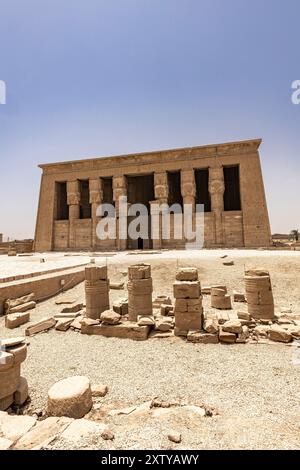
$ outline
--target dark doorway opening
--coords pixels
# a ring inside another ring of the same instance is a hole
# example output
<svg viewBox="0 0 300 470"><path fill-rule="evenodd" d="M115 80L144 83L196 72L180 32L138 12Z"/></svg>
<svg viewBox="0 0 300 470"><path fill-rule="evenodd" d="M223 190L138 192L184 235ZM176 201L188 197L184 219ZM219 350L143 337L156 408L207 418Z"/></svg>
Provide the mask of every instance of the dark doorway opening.
<svg viewBox="0 0 300 470"><path fill-rule="evenodd" d="M91 208L89 192L89 181L87 180L81 180L80 182L79 180L80 194L80 219L90 219L91 217Z"/></svg>
<svg viewBox="0 0 300 470"><path fill-rule="evenodd" d="M57 182L56 185L56 220L68 220L69 213L68 209L67 198L67 186L66 182Z"/></svg>
<svg viewBox="0 0 300 470"><path fill-rule="evenodd" d="M147 228L148 237L143 239L142 236L135 240L128 238L127 247L129 249L147 249L152 248L151 229L150 202L155 199L154 192L154 175L152 174L145 175L127 176L127 198L129 206L133 204L142 204L146 207L148 212L148 217L144 220L148 221ZM130 224L135 217L128 217L128 224ZM140 215L137 213L137 217Z"/></svg>
<svg viewBox="0 0 300 470"><path fill-rule="evenodd" d="M196 193L196 204L203 204L204 206L204 212L210 212L211 210L211 200L209 190L209 170L210 169L207 168L203 169L196 169L195 171Z"/></svg>
<svg viewBox="0 0 300 470"><path fill-rule="evenodd" d="M183 204L183 199L181 193L181 175L180 171L176 171L174 172L168 172L168 187L169 191L168 198L168 205L170 206L174 204L179 204L182 210Z"/></svg>
<svg viewBox="0 0 300 470"><path fill-rule="evenodd" d="M113 186L112 177L103 177L102 179L101 177L102 186L103 198L102 202L105 204L109 204L114 205L113 196Z"/></svg>
<svg viewBox="0 0 300 470"><path fill-rule="evenodd" d="M239 169L239 165L223 167L225 188L224 195L224 211L236 211L241 210L240 190Z"/></svg>

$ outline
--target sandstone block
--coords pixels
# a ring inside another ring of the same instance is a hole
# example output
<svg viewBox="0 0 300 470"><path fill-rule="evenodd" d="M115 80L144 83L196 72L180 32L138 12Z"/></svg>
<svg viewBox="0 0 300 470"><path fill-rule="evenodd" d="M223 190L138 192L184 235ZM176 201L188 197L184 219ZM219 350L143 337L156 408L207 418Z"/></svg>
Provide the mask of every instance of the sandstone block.
<svg viewBox="0 0 300 470"><path fill-rule="evenodd" d="M6 315L5 320L5 324L6 328L13 329L18 327L30 321L30 313L28 312L21 312L19 313L11 313Z"/></svg>
<svg viewBox="0 0 300 470"><path fill-rule="evenodd" d="M32 301L17 306L9 309L9 313L11 314L15 313L24 312L32 309L36 307L36 302Z"/></svg>
<svg viewBox="0 0 300 470"><path fill-rule="evenodd" d="M50 416L65 416L77 419L81 418L87 414L92 407L92 393L89 378L82 376L73 376L58 382L51 387L48 393L48 400L47 411Z"/></svg>
<svg viewBox="0 0 300 470"><path fill-rule="evenodd" d="M200 282L198 281L177 281L173 284L173 288L174 294L175 299L195 299L199 298L201 294L200 287Z"/></svg>
<svg viewBox="0 0 300 470"><path fill-rule="evenodd" d="M94 281L101 280L105 281L108 277L107 272L107 266L105 265L101 266L97 266L91 265L92 266L87 266L85 269L85 279L88 281Z"/></svg>
<svg viewBox="0 0 300 470"><path fill-rule="evenodd" d="M14 402L14 398L13 394L10 395L1 399L0 400L0 411L4 411L8 409L13 403ZM1 450L1 445L0 448Z"/></svg>
<svg viewBox="0 0 300 470"><path fill-rule="evenodd" d="M110 282L109 287L112 290L123 290L124 288L124 284L126 283L122 282Z"/></svg>
<svg viewBox="0 0 300 470"><path fill-rule="evenodd" d="M187 267L185 268L181 268L177 271L176 276L176 280L179 281L197 281L198 279L198 271L196 268L192 267Z"/></svg>
<svg viewBox="0 0 300 470"><path fill-rule="evenodd" d="M236 342L239 343L245 343L249 337L249 329L246 325L242 326L242 332L238 334Z"/></svg>
<svg viewBox="0 0 300 470"><path fill-rule="evenodd" d="M0 343L3 348L8 348L21 344L25 342L25 338L23 337L14 337L12 338L2 339Z"/></svg>
<svg viewBox="0 0 300 470"><path fill-rule="evenodd" d="M63 308L63 310L61 312L62 314L67 313L75 313L79 312L83 309L83 305L84 304L80 303L78 304Z"/></svg>
<svg viewBox="0 0 300 470"><path fill-rule="evenodd" d="M235 334L233 333L223 331L222 327L219 332L219 338L220 342L227 343L235 343L237 338Z"/></svg>
<svg viewBox="0 0 300 470"><path fill-rule="evenodd" d="M72 319L61 319L59 320L58 320L55 326L55 330L62 331L67 331L70 327L73 321Z"/></svg>
<svg viewBox="0 0 300 470"><path fill-rule="evenodd" d="M11 347L7 349L8 352L13 355L14 359L14 365L24 362L27 356L27 345L25 344L19 344L19 345Z"/></svg>
<svg viewBox="0 0 300 470"><path fill-rule="evenodd" d="M201 289L201 294L204 295L210 295L211 293L211 287L209 286L202 286Z"/></svg>
<svg viewBox="0 0 300 470"><path fill-rule="evenodd" d="M165 332L170 331L173 327L173 322L170 318L166 317L161 317L157 319L155 323L155 329L159 331Z"/></svg>
<svg viewBox="0 0 300 470"><path fill-rule="evenodd" d="M138 316L137 321L138 326L154 326L155 324L155 320L153 316Z"/></svg>
<svg viewBox="0 0 300 470"><path fill-rule="evenodd" d="M15 445L16 450L38 450L46 446L57 437L58 434L62 432L70 425L72 421L70 418L61 417L50 417L42 421L39 421L32 429L20 438Z"/></svg>
<svg viewBox="0 0 300 470"><path fill-rule="evenodd" d="M219 330L219 328L218 323L216 319L208 318L206 319L205 319L203 327L206 332L212 334L217 334Z"/></svg>
<svg viewBox="0 0 300 470"><path fill-rule="evenodd" d="M121 315L118 314L112 310L107 310L103 312L102 312L100 316L100 321L101 321L105 324L111 325L115 325L121 322Z"/></svg>
<svg viewBox="0 0 300 470"><path fill-rule="evenodd" d="M19 365L14 365L9 368L9 369L2 371L0 371L0 399L2 399L11 395L14 394L14 393L18 386L20 378L20 365L18 364Z"/></svg>
<svg viewBox="0 0 300 470"><path fill-rule="evenodd" d="M225 332L233 333L237 334L242 333L242 326L240 321L238 320L229 320L222 325L222 331Z"/></svg>
<svg viewBox="0 0 300 470"><path fill-rule="evenodd" d="M192 330L188 332L187 339L190 342L206 344L216 344L220 341L217 334L206 333L199 331L194 331Z"/></svg>
<svg viewBox="0 0 300 470"><path fill-rule="evenodd" d="M139 341L147 340L150 330L151 326L139 326L134 322L127 321L116 325L106 325L102 323L97 325L86 325L83 321L81 331L82 334L95 335L99 335L107 337L125 338L134 340Z"/></svg>
<svg viewBox="0 0 300 470"><path fill-rule="evenodd" d="M108 390L108 389L107 385L99 384L97 385L92 385L91 389L92 393L92 397L103 397L107 394Z"/></svg>
<svg viewBox="0 0 300 470"><path fill-rule="evenodd" d="M171 305L162 304L160 308L161 308L160 312L162 316L174 316L174 307Z"/></svg>
<svg viewBox="0 0 300 470"><path fill-rule="evenodd" d="M30 416L12 415L7 414L9 413L0 412L0 425L1 433L3 437L10 440L14 442L21 438L24 435L31 430L36 423L36 419Z"/></svg>
<svg viewBox="0 0 300 470"><path fill-rule="evenodd" d="M234 302L246 302L245 294L235 291L233 293L233 298Z"/></svg>
<svg viewBox="0 0 300 470"><path fill-rule="evenodd" d="M237 312L238 319L242 320L251 321L251 315L247 312Z"/></svg>
<svg viewBox="0 0 300 470"><path fill-rule="evenodd" d="M8 309L13 308L30 302L35 300L35 294L31 293L29 294L16 299L9 299L5 301L4 306L5 311L10 310Z"/></svg>
<svg viewBox="0 0 300 470"><path fill-rule="evenodd" d="M211 295L211 307L214 308L223 310L232 309L231 300L231 299L230 295L226 294L223 296L217 296Z"/></svg>
<svg viewBox="0 0 300 470"><path fill-rule="evenodd" d="M9 352L4 350L0 350L0 372L2 372L10 369L14 364L14 356Z"/></svg>
<svg viewBox="0 0 300 470"><path fill-rule="evenodd" d="M146 279L151 277L151 267L149 264L145 264L141 263L142 264L133 265L128 267L128 276L129 280L142 279Z"/></svg>
<svg viewBox="0 0 300 470"><path fill-rule="evenodd" d="M286 330L280 327L274 326L269 329L268 334L269 339L276 342L281 342L288 343L292 341L292 335Z"/></svg>
<svg viewBox="0 0 300 470"><path fill-rule="evenodd" d="M27 327L25 331L26 336L30 336L39 333L43 331L46 331L52 328L56 325L56 320L52 317L48 318L46 318Z"/></svg>

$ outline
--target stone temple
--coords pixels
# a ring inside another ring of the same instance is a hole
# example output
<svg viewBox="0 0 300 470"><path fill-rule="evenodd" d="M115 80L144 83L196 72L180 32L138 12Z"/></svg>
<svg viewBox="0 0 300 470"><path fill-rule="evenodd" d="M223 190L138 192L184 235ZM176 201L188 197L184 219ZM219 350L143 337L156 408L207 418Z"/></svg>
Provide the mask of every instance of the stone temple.
<svg viewBox="0 0 300 470"><path fill-rule="evenodd" d="M184 248L185 242L184 235L181 240L172 236L172 226L170 239L151 239L151 223L148 237L136 240L119 238L100 240L95 231L100 218L95 214L100 203L110 203L115 205L117 218L119 196L126 196L129 205L135 203L143 203L150 209L152 203L185 204L204 204L204 247L270 247L271 237L269 221L259 155L260 139L237 142L160 151L39 165L43 172L42 176L35 237L35 251L100 250L115 250L177 248Z"/></svg>

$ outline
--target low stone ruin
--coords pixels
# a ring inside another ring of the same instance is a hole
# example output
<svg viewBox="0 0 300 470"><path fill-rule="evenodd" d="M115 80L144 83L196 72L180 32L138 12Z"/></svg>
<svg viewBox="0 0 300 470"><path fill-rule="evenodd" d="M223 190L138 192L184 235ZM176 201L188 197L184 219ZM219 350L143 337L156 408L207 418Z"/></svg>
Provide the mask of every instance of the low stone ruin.
<svg viewBox="0 0 300 470"><path fill-rule="evenodd" d="M109 309L109 281L107 275L107 266L94 266L92 265L85 268L85 284L86 306L86 317L93 319L99 319L102 312Z"/></svg>
<svg viewBox="0 0 300 470"><path fill-rule="evenodd" d="M228 309L232 309L231 301L231 297L227 294L227 290L226 286L212 286L211 289L211 307L214 308L224 310Z"/></svg>
<svg viewBox="0 0 300 470"><path fill-rule="evenodd" d="M245 272L245 283L246 295L248 307L248 311L251 316L256 319L268 319L272 320L274 317L274 303L270 278L269 272L262 270L250 270Z"/></svg>
<svg viewBox="0 0 300 470"><path fill-rule="evenodd" d="M24 338L11 338L0 341L0 411L6 410L8 408L13 404L18 405L24 404L28 397L28 387L26 379L21 376L21 363L24 362L27 356L27 346Z"/></svg>
<svg viewBox="0 0 300 470"><path fill-rule="evenodd" d="M186 336L190 330L201 330L202 326L202 319L203 311L200 281L198 279L198 271L194 268L181 268L176 275L176 280L173 286L174 290L175 306L174 312L175 314L175 336Z"/></svg>

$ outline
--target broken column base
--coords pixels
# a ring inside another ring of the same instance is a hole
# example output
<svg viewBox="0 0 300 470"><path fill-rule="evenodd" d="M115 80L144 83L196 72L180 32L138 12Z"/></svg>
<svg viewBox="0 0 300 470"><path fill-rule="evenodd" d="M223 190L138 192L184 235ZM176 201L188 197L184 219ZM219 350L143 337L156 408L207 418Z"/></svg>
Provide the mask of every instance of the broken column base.
<svg viewBox="0 0 300 470"><path fill-rule="evenodd" d="M218 334L206 333L206 332L190 330L187 335L187 341L189 342L207 344L215 344L219 343L219 341Z"/></svg>
<svg viewBox="0 0 300 470"><path fill-rule="evenodd" d="M81 333L89 335L99 335L107 337L124 338L130 339L138 341L142 341L147 340L150 332L151 326L138 326L137 323L127 321L129 322L120 323L116 325L98 324L89 324L83 320L81 324Z"/></svg>

